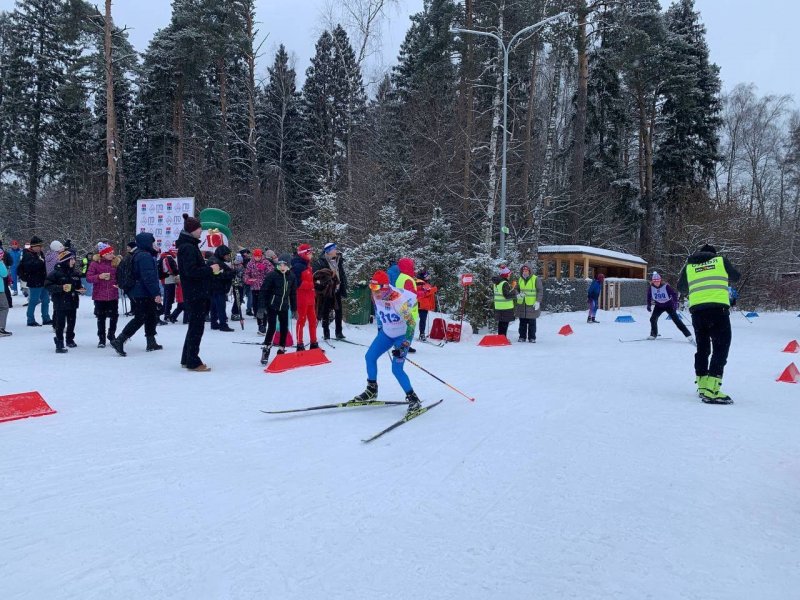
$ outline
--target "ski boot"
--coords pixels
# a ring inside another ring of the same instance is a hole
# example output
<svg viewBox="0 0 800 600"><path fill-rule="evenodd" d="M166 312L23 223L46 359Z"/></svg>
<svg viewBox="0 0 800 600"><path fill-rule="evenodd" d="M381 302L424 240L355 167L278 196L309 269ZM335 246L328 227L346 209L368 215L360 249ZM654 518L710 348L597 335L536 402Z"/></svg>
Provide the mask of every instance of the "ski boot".
<svg viewBox="0 0 800 600"><path fill-rule="evenodd" d="M338 340L345 340L347 339L343 333L342 332L339 332L335 333L335 339Z"/></svg>
<svg viewBox="0 0 800 600"><path fill-rule="evenodd" d="M408 405L407 414L411 414L418 411L422 408L421 401L413 390L406 394L406 399L409 403Z"/></svg>
<svg viewBox="0 0 800 600"><path fill-rule="evenodd" d="M300 352L306 350L304 343L298 343L296 346L296 351Z"/></svg>
<svg viewBox="0 0 800 600"><path fill-rule="evenodd" d="M276 354L279 355L281 355L286 354L286 350L284 346L280 347L279 348Z"/></svg>
<svg viewBox="0 0 800 600"><path fill-rule="evenodd" d="M272 347L271 345L266 345L262 347L262 352L260 361L263 366L267 366Z"/></svg>
<svg viewBox="0 0 800 600"><path fill-rule="evenodd" d="M647 337L648 340L655 340L657 337L657 335L654 335L652 334Z"/></svg>
<svg viewBox="0 0 800 600"><path fill-rule="evenodd" d="M733 402L730 396L721 391L722 378L711 376L707 376L705 379L705 388L702 389L701 394L701 399L704 403L713 404L732 404Z"/></svg>
<svg viewBox="0 0 800 600"><path fill-rule="evenodd" d="M156 341L155 337L151 336L146 338L147 342L146 351L149 352L153 351L162 350L163 346L159 345Z"/></svg>
<svg viewBox="0 0 800 600"><path fill-rule="evenodd" d="M321 349L318 343L319 342L311 342L309 346L309 350ZM322 350L323 352L325 351L323 350Z"/></svg>
<svg viewBox="0 0 800 600"><path fill-rule="evenodd" d="M352 400L352 402L365 402L377 399L378 393L378 386L377 381L369 380L367 382L367 386L364 392L356 396Z"/></svg>

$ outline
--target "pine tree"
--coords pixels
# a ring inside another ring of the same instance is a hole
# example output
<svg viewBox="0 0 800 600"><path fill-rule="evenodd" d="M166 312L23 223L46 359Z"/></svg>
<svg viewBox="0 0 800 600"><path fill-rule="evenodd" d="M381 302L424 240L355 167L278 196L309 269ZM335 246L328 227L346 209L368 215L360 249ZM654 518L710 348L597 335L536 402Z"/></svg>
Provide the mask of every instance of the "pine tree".
<svg viewBox="0 0 800 600"><path fill-rule="evenodd" d="M721 125L719 92L720 88L719 67L710 63L708 47L705 40L705 28L700 21L699 13L694 10L694 0L679 0L665 13L668 30L665 53L670 68L663 89L664 100L660 109L658 145L654 161L659 187L659 194L668 207L676 208L681 206L680 198L691 195L693 189L706 190L719 158L718 130Z"/></svg>
<svg viewBox="0 0 800 600"><path fill-rule="evenodd" d="M366 282L377 269L387 269L391 263L396 261L403 257L415 258L414 243L417 230L404 228L403 224L394 205L388 204L380 209L377 230L369 234L365 241L348 253L348 268L354 282Z"/></svg>
<svg viewBox="0 0 800 600"><path fill-rule="evenodd" d="M337 195L325 182L321 182L320 190L313 197L313 216L303 220L302 225L307 241L317 248L321 248L327 243L342 240L347 230L348 226L339 222L339 217L337 207Z"/></svg>
<svg viewBox="0 0 800 600"><path fill-rule="evenodd" d="M452 312L457 310L461 296L458 276L460 264L464 261L457 241L453 239L452 227L444 217L441 209L436 206L431 223L422 231L425 244L419 252L419 269L426 268L430 274L433 284L439 288L438 297L442 310Z"/></svg>

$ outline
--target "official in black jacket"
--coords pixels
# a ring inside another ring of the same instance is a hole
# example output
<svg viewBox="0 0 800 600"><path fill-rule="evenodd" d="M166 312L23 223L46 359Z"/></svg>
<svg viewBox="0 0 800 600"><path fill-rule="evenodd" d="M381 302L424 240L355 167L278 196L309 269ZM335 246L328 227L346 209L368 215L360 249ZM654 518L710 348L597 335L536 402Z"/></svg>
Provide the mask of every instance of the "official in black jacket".
<svg viewBox="0 0 800 600"><path fill-rule="evenodd" d="M297 311L297 287L295 278L290 269L291 255L285 254L278 258L275 269L266 276L259 295L260 309L266 309L268 330L264 339L261 363L267 365L277 323L280 327L278 354L283 354L285 350L289 325L289 310Z"/></svg>
<svg viewBox="0 0 800 600"><path fill-rule="evenodd" d="M52 324L49 311L50 300L49 293L45 287L47 272L44 256L42 249L43 242L39 237L35 236L30 240L29 249L24 250L18 270L18 277L27 283L29 290L29 302L27 310L27 325L33 327L41 326L35 319L35 308L41 302L42 325Z"/></svg>
<svg viewBox="0 0 800 600"><path fill-rule="evenodd" d="M204 331L206 314L209 312L212 277L222 270L217 264L207 265L199 248L202 226L199 220L184 213L184 228L179 235L176 245L178 249L178 265L184 298L184 306L190 318L181 359L181 366L195 372L203 372L211 370L199 357L199 351Z"/></svg>

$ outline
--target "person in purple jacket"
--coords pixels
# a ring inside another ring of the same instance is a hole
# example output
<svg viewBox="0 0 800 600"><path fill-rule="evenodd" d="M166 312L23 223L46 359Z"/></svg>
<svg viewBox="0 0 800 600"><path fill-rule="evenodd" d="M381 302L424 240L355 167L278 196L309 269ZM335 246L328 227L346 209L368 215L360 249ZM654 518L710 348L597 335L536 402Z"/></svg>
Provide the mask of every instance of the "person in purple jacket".
<svg viewBox="0 0 800 600"><path fill-rule="evenodd" d="M88 269L86 279L93 285L92 296L94 303L94 311L97 321L98 348L105 348L107 339L110 342L114 341L119 315L118 309L119 295L116 278L116 273L121 257L115 255L113 247L100 241L97 246L97 250ZM109 323L106 331L106 322L107 318Z"/></svg>
<svg viewBox="0 0 800 600"><path fill-rule="evenodd" d="M654 271L651 277L651 284L648 288L647 297L647 310L652 313L650 320L651 330L649 339L655 340L658 336L658 318L665 312L669 315L673 322L684 335L688 341L694 344L694 339L691 333L684 324L676 312L678 305L679 295L670 285L663 281L659 273Z"/></svg>

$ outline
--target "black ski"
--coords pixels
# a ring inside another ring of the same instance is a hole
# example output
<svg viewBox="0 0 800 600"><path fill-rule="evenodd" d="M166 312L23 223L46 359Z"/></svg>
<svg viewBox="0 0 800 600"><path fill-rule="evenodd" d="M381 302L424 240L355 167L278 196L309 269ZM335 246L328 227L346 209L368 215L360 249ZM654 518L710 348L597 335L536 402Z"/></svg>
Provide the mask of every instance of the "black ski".
<svg viewBox="0 0 800 600"><path fill-rule="evenodd" d="M430 339L426 339L424 340L420 340L424 343L440 348L445 346L447 342L445 341L439 342L435 342L428 340Z"/></svg>
<svg viewBox="0 0 800 600"><path fill-rule="evenodd" d="M322 341L331 348L334 349L337 347L331 343L330 340L326 340L328 339Z"/></svg>
<svg viewBox="0 0 800 600"><path fill-rule="evenodd" d="M624 340L625 339L619 338L619 342L626 343L633 342L648 341L671 340L671 337L665 337L659 336L656 338L651 340L650 338L640 338Z"/></svg>
<svg viewBox="0 0 800 600"><path fill-rule="evenodd" d="M253 345L264 346L263 342L248 342L236 341L231 342L235 344L248 345Z"/></svg>
<svg viewBox="0 0 800 600"><path fill-rule="evenodd" d="M362 401L356 401L352 400L347 402L341 403L315 406L296 409L281 410L275 411L269 411L261 410L260 412L267 414L282 414L322 410L331 409L370 406L392 406L401 405L405 406L409 403L405 401L382 401L378 400Z"/></svg>
<svg viewBox="0 0 800 600"><path fill-rule="evenodd" d="M366 443L371 442L407 422L427 412L431 409L437 406L444 401L440 400L430 405L421 407L419 410L407 413L403 418L378 433L367 439L363 439L362 442Z"/></svg>
<svg viewBox="0 0 800 600"><path fill-rule="evenodd" d="M355 342L342 338L337 338L333 341L364 347L369 347L369 345Z"/></svg>

